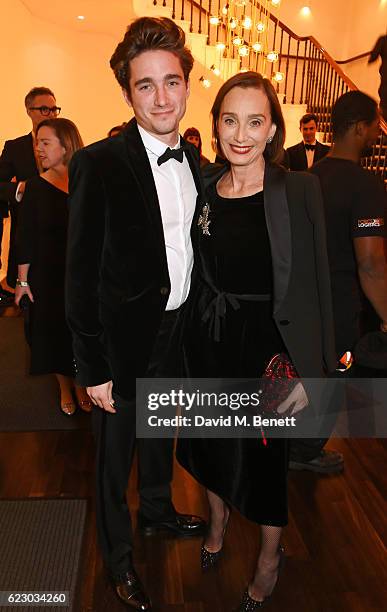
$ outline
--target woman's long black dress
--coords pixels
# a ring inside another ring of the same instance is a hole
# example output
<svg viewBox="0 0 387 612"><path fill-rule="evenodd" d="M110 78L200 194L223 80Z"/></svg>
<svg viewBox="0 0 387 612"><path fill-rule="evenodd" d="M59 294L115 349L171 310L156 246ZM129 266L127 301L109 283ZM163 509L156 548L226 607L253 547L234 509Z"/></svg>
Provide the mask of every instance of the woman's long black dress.
<svg viewBox="0 0 387 612"><path fill-rule="evenodd" d="M202 263L202 274L197 286L193 288L193 300L185 334L185 355L189 375L193 377L230 378L258 378L263 372L267 363L274 354L285 350L272 316L272 265L269 239L266 225L262 191L253 196L234 199L223 198L217 194L215 185L209 188L210 221L210 236L200 235L200 252ZM288 464L287 441L282 439L270 439L265 447L257 432L257 438L225 439L178 439L177 459L198 481L236 508L247 518L260 524L280 526L287 524L287 474ZM225 299L226 315L223 319L216 321L214 302ZM235 310L225 294L249 296L250 299L238 299L239 308ZM269 296L263 301L253 301L256 295ZM219 334L215 329L220 322Z"/></svg>
<svg viewBox="0 0 387 612"><path fill-rule="evenodd" d="M70 331L65 321L64 287L68 216L68 195L38 175L27 182L25 193L20 208L20 219L18 223L17 240L18 264L30 263L28 279L34 299L28 309L28 319L26 323L26 334L31 350L30 374L42 374L57 373L69 376L74 376L73 354Z"/></svg>

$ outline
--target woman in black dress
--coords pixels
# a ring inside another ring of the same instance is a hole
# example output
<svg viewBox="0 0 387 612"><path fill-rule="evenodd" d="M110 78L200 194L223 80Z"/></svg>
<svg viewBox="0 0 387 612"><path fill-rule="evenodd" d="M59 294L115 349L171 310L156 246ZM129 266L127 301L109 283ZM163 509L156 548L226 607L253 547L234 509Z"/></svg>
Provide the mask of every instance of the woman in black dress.
<svg viewBox="0 0 387 612"><path fill-rule="evenodd" d="M75 124L67 119L58 118L43 120L36 129L36 153L44 170L42 174L33 178L27 182L20 209L20 219L17 236L18 260L18 279L16 284L15 301L18 305L23 295L27 295L30 301L26 329L27 340L31 349L31 362L30 371L31 375L55 374L60 388L60 406L63 413L70 416L75 412L76 408L72 394L74 388L74 369L71 336L65 320L64 297L64 286L68 213L68 165L74 152L83 146L82 140ZM83 410L90 411L93 406L84 388L75 387L78 402Z"/></svg>
<svg viewBox="0 0 387 612"><path fill-rule="evenodd" d="M220 88L212 109L214 139L218 150L229 163L221 167L212 165L205 172L207 205L199 221L199 277L192 288L191 301L185 329L185 358L189 376L219 378L258 378L273 355L280 352L288 353L301 376L319 377L324 375L324 360L329 369L335 367L330 291L323 216L318 183L314 177L301 173L289 173L275 163L282 158L285 130L283 116L275 91L269 80L254 72L236 74ZM254 577L243 596L239 611L252 611L260 608L275 587L282 551L280 544L281 529L287 524L287 477L288 455L286 439L269 439L266 446L258 439L178 439L177 459L207 490L210 509L210 525L201 550L202 569L211 568L219 559L231 506L261 526L261 547ZM293 413L305 407L307 400L303 387L299 382Z"/></svg>
<svg viewBox="0 0 387 612"><path fill-rule="evenodd" d="M194 127L186 129L183 136L183 139L192 144L199 150L200 160L200 167L202 168L211 162L210 160L202 154L202 141L200 133L198 129Z"/></svg>

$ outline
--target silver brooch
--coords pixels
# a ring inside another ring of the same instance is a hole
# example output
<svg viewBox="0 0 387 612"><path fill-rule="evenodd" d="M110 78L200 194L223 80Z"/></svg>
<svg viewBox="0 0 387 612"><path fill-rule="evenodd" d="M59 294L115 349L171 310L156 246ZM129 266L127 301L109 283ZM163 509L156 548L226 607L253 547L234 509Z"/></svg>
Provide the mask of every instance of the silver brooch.
<svg viewBox="0 0 387 612"><path fill-rule="evenodd" d="M202 213L199 217L198 222L198 226L201 226L203 234L204 235L210 236L209 227L209 225L211 222L209 218L210 209L208 204L205 204L202 209Z"/></svg>

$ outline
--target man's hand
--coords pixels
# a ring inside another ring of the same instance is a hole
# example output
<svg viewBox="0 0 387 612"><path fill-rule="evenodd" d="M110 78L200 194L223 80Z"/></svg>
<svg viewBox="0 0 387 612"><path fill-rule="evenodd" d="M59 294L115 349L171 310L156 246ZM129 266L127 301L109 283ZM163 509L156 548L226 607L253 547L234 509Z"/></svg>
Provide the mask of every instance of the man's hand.
<svg viewBox="0 0 387 612"><path fill-rule="evenodd" d="M304 388L301 382L298 382L294 388L287 398L281 403L277 409L278 414L282 414L286 412L293 406L290 416L292 416L302 410L308 405L309 401Z"/></svg>
<svg viewBox="0 0 387 612"><path fill-rule="evenodd" d="M24 287L18 286L16 286L15 291L15 304L18 306L23 295L27 295L31 302L34 302L33 295L31 291L29 286Z"/></svg>
<svg viewBox="0 0 387 612"><path fill-rule="evenodd" d="M380 325L380 330L385 333L387 333L387 321L382 321Z"/></svg>
<svg viewBox="0 0 387 612"><path fill-rule="evenodd" d="M116 410L114 408L114 402L112 398L112 391L113 385L112 381L109 381L100 385L85 388L89 396L93 403L106 411L112 413L116 413Z"/></svg>

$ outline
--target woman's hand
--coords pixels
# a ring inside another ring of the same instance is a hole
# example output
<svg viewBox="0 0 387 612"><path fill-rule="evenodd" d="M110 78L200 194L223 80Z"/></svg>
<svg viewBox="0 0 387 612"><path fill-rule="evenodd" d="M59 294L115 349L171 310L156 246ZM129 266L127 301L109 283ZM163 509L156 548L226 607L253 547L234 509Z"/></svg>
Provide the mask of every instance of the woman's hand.
<svg viewBox="0 0 387 612"><path fill-rule="evenodd" d="M301 382L298 382L292 391L286 399L281 403L277 409L277 413L282 414L286 412L293 406L290 416L292 416L304 409L308 405L309 401L304 388Z"/></svg>
<svg viewBox="0 0 387 612"><path fill-rule="evenodd" d="M15 291L15 304L18 306L23 295L27 295L31 302L34 302L33 296L29 286L23 286L25 287L20 286L16 286Z"/></svg>
<svg viewBox="0 0 387 612"><path fill-rule="evenodd" d="M109 381L100 385L90 387L86 387L86 391L93 403L106 411L112 413L116 413L114 406L114 401L112 398L112 393L113 385L112 381Z"/></svg>

